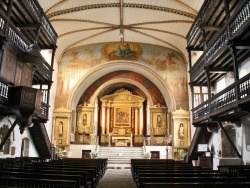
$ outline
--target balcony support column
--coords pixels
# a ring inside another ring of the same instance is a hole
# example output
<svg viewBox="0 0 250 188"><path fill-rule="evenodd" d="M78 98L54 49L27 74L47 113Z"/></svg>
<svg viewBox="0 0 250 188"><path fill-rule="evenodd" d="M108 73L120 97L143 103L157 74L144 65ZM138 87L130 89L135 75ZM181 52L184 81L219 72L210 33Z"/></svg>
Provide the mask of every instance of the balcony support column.
<svg viewBox="0 0 250 188"><path fill-rule="evenodd" d="M223 0L225 12L227 23L229 21L230 17L229 4L228 0Z"/></svg>
<svg viewBox="0 0 250 188"><path fill-rule="evenodd" d="M207 48L206 37L206 32L204 28L204 26L201 30L202 32L203 46L203 47L204 52Z"/></svg>
<svg viewBox="0 0 250 188"><path fill-rule="evenodd" d="M3 50L7 41L5 37L0 37L0 63L3 64L1 62L3 58L2 58L4 50Z"/></svg>
<svg viewBox="0 0 250 188"><path fill-rule="evenodd" d="M191 56L191 52L190 48L187 47L188 54L189 62L189 71L192 67L192 61Z"/></svg>
<svg viewBox="0 0 250 188"><path fill-rule="evenodd" d="M234 75L235 81L238 81L239 79L238 65L236 64L238 64L237 61L236 48L234 43L233 42L232 40L229 45L230 47L231 54L233 63Z"/></svg>
<svg viewBox="0 0 250 188"><path fill-rule="evenodd" d="M209 100L212 96L211 91L211 83L210 74L208 70L206 70L207 84L208 94L208 98ZM211 107L211 103L209 101L208 105L208 109L210 110L208 110L210 114Z"/></svg>
<svg viewBox="0 0 250 188"><path fill-rule="evenodd" d="M194 87L192 83L190 86L191 92L192 98L191 96L192 104L192 108L196 107L194 105Z"/></svg>
<svg viewBox="0 0 250 188"><path fill-rule="evenodd" d="M233 142L227 133L225 129L221 123L222 122L218 121L217 122L219 125L221 129L224 133L232 147L236 153L236 154L238 158L242 158L241 154L239 153Z"/></svg>
<svg viewBox="0 0 250 188"><path fill-rule="evenodd" d="M206 70L207 86L208 90L208 98L211 98L211 83L210 74L208 70Z"/></svg>
<svg viewBox="0 0 250 188"><path fill-rule="evenodd" d="M234 43L232 42L234 41L230 41L230 49L232 58L233 64L234 78L235 82L239 80L238 62L237 61L236 48ZM239 101L239 95L238 91L239 91L238 85L236 85L235 88L235 95L236 101Z"/></svg>

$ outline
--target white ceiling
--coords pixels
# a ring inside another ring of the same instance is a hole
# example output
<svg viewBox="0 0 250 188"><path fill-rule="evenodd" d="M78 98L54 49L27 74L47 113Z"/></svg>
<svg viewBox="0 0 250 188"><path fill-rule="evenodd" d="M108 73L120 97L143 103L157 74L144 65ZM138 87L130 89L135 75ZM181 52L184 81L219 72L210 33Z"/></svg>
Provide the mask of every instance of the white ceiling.
<svg viewBox="0 0 250 188"><path fill-rule="evenodd" d="M72 48L93 44L124 41L125 42L131 42L151 44L170 48L181 53L187 60L186 41L186 36L204 0L39 0L40 4L47 15L58 35L56 57L58 60L62 56L64 52ZM125 34L123 39L118 37L121 30Z"/></svg>

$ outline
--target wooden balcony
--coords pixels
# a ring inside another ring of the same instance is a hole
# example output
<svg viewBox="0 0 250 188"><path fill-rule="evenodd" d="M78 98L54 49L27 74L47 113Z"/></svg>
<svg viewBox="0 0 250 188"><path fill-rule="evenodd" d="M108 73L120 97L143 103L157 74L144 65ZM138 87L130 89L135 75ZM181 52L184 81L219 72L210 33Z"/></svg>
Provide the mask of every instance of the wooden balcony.
<svg viewBox="0 0 250 188"><path fill-rule="evenodd" d="M249 51L250 33L249 31L250 27L250 0L245 1L240 3L233 0L230 1L230 11L231 17L227 20L226 18L222 18L222 12L217 8L223 5L222 1L211 0L206 2L203 6L192 27L187 37L188 43L188 48L192 50L201 50L204 52L201 56L190 70L190 82L196 84L205 85L207 81L206 71L209 71L210 77L212 83L217 81L226 73L233 70L232 51L235 47L236 52L237 60L238 65L249 56L250 49ZM214 29L209 30L208 28L206 31L206 45L204 42L201 38L202 38L202 28L204 29L211 24L213 25ZM207 17L211 17L218 20L216 22L212 23L210 18L208 19ZM218 15L217 19L214 15ZM210 3L214 3L213 5Z"/></svg>
<svg viewBox="0 0 250 188"><path fill-rule="evenodd" d="M8 6L8 0L4 0L0 2L0 36L5 37L9 41L11 41L20 52L19 54L19 58L22 58L26 55L34 55L30 53L30 49L35 42L39 48L37 53L40 53L40 49L55 49L56 45L57 35L47 18L45 14L40 6L36 0L31 0L13 1L13 5ZM33 78L33 84L42 83L48 84L52 83L52 76L53 68L42 58L36 61L31 59L25 60L29 63L33 63L36 67ZM10 7L11 10L8 10L8 7Z"/></svg>
<svg viewBox="0 0 250 188"><path fill-rule="evenodd" d="M250 110L248 107L250 103L250 74L249 74L234 83L220 92L213 96L203 103L192 109L193 113L193 122L194 126L200 126L208 124L215 119L221 121L238 121L239 117L249 114Z"/></svg>
<svg viewBox="0 0 250 188"><path fill-rule="evenodd" d="M1 12L1 16L0 20L2 33L4 33L4 36L7 36L15 43L24 40L27 45L33 44L35 40L37 40L38 46L43 49L47 49L55 47L56 42L57 38L57 34L48 20L37 0L31 0L13 1L12 5L8 4L8 0L3 0L0 2ZM20 38L15 38L19 40L13 41L14 39L12 35L16 36L19 35ZM15 29L13 28L18 28L19 32ZM8 24L12 24L9 27ZM22 33L22 36L18 34ZM36 35L39 33L39 36Z"/></svg>

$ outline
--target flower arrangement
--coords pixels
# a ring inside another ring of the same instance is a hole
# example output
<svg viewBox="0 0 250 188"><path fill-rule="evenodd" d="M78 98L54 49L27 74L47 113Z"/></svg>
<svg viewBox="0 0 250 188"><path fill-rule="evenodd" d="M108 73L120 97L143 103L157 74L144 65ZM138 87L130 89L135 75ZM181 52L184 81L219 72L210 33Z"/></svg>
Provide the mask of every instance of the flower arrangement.
<svg viewBox="0 0 250 188"><path fill-rule="evenodd" d="M183 155L185 151L183 149L179 149L176 151L180 154L178 155Z"/></svg>
<svg viewBox="0 0 250 188"><path fill-rule="evenodd" d="M150 152L146 152L144 155L145 160L146 159L150 159L151 157L151 153Z"/></svg>
<svg viewBox="0 0 250 188"><path fill-rule="evenodd" d="M184 158L185 153L184 149L177 149L177 151L179 154L180 159L183 160Z"/></svg>
<svg viewBox="0 0 250 188"><path fill-rule="evenodd" d="M97 152L91 152L90 154L91 158L97 158L99 155L99 153Z"/></svg>
<svg viewBox="0 0 250 188"><path fill-rule="evenodd" d="M56 147L56 151L57 153L61 153L62 149L61 147Z"/></svg>

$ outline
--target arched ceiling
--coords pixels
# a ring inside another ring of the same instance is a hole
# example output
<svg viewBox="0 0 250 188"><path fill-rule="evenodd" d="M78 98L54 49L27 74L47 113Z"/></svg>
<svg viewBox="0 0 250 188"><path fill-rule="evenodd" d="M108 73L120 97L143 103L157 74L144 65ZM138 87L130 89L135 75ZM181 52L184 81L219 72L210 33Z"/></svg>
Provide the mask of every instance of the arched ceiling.
<svg viewBox="0 0 250 188"><path fill-rule="evenodd" d="M39 0L39 2L44 11L47 15L58 35L56 57L58 60L62 56L64 52L70 49L82 46L100 43L119 42L127 42L144 43L162 46L170 48L182 54L187 60L186 43L186 36L204 0ZM123 34L123 38L118 37L120 32Z"/></svg>

